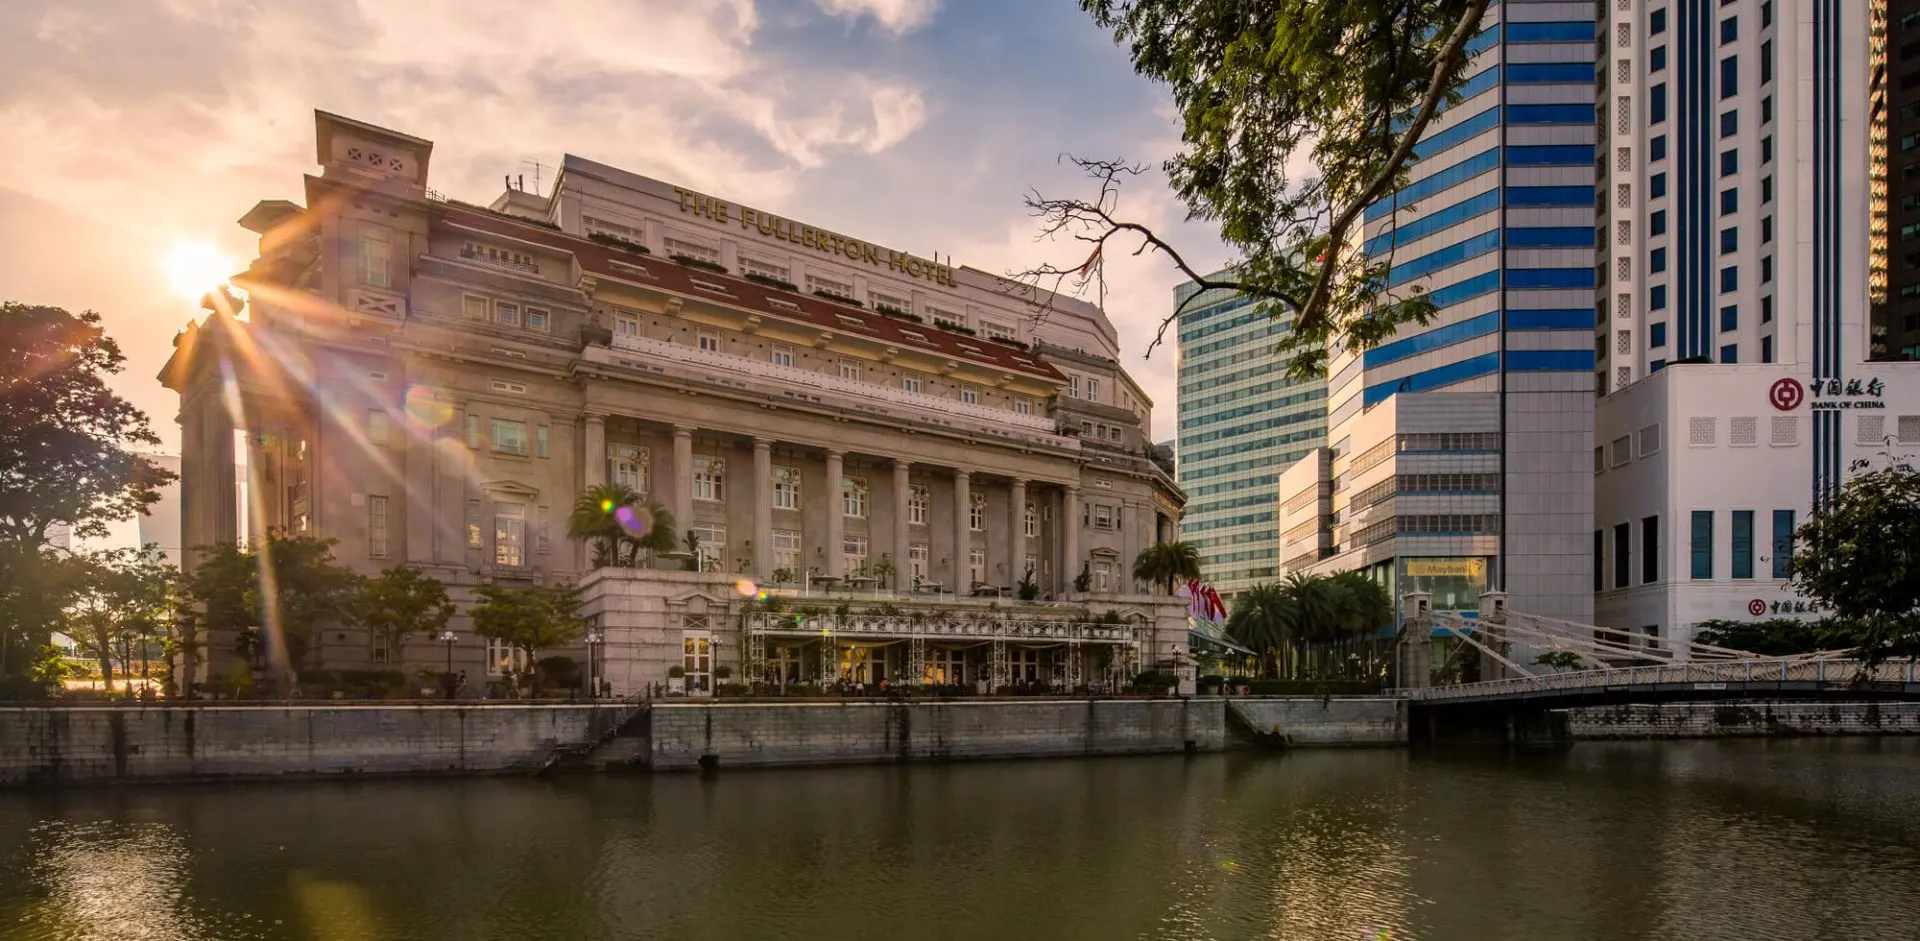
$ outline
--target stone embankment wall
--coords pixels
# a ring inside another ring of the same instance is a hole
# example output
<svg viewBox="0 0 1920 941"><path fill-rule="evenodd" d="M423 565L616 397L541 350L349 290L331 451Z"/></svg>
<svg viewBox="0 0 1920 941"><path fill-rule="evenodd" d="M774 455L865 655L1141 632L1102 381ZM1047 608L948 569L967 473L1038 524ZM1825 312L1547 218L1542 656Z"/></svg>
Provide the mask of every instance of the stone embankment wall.
<svg viewBox="0 0 1920 941"><path fill-rule="evenodd" d="M723 768L788 765L1150 753L1218 750L1226 746L1223 710L1220 700L1064 700L996 701L743 703L680 701L658 704L652 708L650 763L655 770L683 770L708 764Z"/></svg>
<svg viewBox="0 0 1920 941"><path fill-rule="evenodd" d="M560 745L592 742L632 710L614 706L540 705L350 706L224 706L0 708L0 785L90 783L144 780L211 780L361 774L485 774L538 769Z"/></svg>
<svg viewBox="0 0 1920 941"><path fill-rule="evenodd" d="M1569 729L1574 739L1596 740L1920 734L1920 702L1882 702L1788 703L1742 702L1738 703L1686 703L1585 708L1568 711Z"/></svg>
<svg viewBox="0 0 1920 941"><path fill-rule="evenodd" d="M1247 728L1263 738L1290 746L1403 745L1408 743L1407 702L1400 698L1237 698L1226 701Z"/></svg>

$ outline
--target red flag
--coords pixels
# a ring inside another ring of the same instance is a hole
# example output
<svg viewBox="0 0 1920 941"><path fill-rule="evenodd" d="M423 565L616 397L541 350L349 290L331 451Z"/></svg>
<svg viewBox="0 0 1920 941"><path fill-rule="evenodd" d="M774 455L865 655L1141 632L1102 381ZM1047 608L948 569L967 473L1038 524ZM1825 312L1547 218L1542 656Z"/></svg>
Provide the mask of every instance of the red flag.
<svg viewBox="0 0 1920 941"><path fill-rule="evenodd" d="M1078 270L1077 275L1082 278L1087 277L1089 273L1100 259L1103 244L1098 244L1087 260Z"/></svg>

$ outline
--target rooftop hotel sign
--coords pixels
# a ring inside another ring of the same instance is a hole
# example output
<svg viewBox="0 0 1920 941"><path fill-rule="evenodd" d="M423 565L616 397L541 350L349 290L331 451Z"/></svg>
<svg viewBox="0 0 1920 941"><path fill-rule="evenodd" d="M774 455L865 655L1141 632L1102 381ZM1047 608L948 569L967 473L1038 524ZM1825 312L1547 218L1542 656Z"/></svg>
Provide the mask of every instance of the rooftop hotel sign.
<svg viewBox="0 0 1920 941"><path fill-rule="evenodd" d="M947 286L956 286L952 268L905 253L884 248L747 207L736 205L675 186L681 213L707 218L723 224L737 222L742 229L755 230L764 237L779 239L829 254L841 255L845 258Z"/></svg>

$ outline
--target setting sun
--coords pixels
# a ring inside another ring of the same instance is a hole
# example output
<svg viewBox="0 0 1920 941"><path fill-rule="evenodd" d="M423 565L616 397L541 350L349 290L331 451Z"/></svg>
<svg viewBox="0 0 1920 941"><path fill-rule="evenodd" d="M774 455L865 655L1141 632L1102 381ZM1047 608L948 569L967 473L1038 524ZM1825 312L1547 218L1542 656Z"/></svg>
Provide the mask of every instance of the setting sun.
<svg viewBox="0 0 1920 941"><path fill-rule="evenodd" d="M232 260L211 244L201 242L178 244L166 257L163 268L171 292L188 299L196 300L221 285L235 269Z"/></svg>

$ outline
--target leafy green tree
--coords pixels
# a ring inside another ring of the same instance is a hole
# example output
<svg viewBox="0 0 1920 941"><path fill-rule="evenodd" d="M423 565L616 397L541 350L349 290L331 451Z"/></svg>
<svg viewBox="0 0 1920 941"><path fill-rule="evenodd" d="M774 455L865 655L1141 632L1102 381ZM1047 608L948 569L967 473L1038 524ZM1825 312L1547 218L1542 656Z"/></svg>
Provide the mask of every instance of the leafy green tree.
<svg viewBox="0 0 1920 941"><path fill-rule="evenodd" d="M1546 666L1557 671L1568 671L1579 670L1584 666L1584 662L1578 654L1571 651L1551 651L1539 655L1534 659L1537 665Z"/></svg>
<svg viewBox="0 0 1920 941"><path fill-rule="evenodd" d="M1237 642L1258 654L1264 676L1272 677L1277 674L1282 653L1294 644L1299 632L1299 612L1291 594L1280 585L1272 583L1260 583L1238 594L1233 600L1225 627L1225 632Z"/></svg>
<svg viewBox="0 0 1920 941"><path fill-rule="evenodd" d="M56 584L47 587L64 598L66 607L62 630L75 641L78 648L99 661L105 692L113 693L115 652L126 655L136 648L144 653L150 641L162 637L173 610L172 595L179 573L151 546L140 549L124 548L75 553L60 563Z"/></svg>
<svg viewBox="0 0 1920 941"><path fill-rule="evenodd" d="M57 563L46 551L51 529L64 524L75 539L107 536L107 523L139 515L160 498L157 489L173 476L131 449L159 444L145 415L109 388L106 378L122 370L125 358L116 343L103 332L99 315L90 311L74 314L58 307L0 303L0 674L15 674L29 667L64 614L43 590Z"/></svg>
<svg viewBox="0 0 1920 941"><path fill-rule="evenodd" d="M1853 625L1856 658L1868 665L1877 664L1899 649L1908 649L1920 642L1920 539L1920 472L1904 459L1895 458L1879 469L1866 469L1866 462L1856 462L1852 469L1865 471L1849 479L1833 494L1825 506L1795 532L1796 549L1790 563L1792 582L1801 593L1828 606L1839 621Z"/></svg>
<svg viewBox="0 0 1920 941"><path fill-rule="evenodd" d="M1331 587L1339 594L1337 609L1341 632L1356 637L1367 636L1392 623L1396 610L1394 602L1384 586L1356 570L1349 570L1330 576Z"/></svg>
<svg viewBox="0 0 1920 941"><path fill-rule="evenodd" d="M355 620L372 635L383 639L395 662L407 636L417 633L431 638L443 631L456 610L442 582L404 565L395 565L364 581L354 601Z"/></svg>
<svg viewBox="0 0 1920 941"><path fill-rule="evenodd" d="M645 553L672 552L676 546L675 522L671 513L659 504L646 502L641 495L623 484L602 484L589 487L576 499L568 519L568 537L586 542L591 547L593 567L628 567L639 564ZM636 535L631 520L645 520L645 530Z"/></svg>
<svg viewBox="0 0 1920 941"><path fill-rule="evenodd" d="M530 689L538 689L538 654L540 650L569 646L577 642L586 630L587 620L578 613L582 600L578 586L567 584L547 587L480 586L473 590L478 601L468 609L473 631L478 636L495 639L520 652L531 667L528 676Z"/></svg>
<svg viewBox="0 0 1920 941"><path fill-rule="evenodd" d="M1068 235L1092 250L1087 261L1026 271L1035 287L1081 291L1096 282L1105 290L1099 260L1116 235L1126 251L1164 253L1182 275L1201 286L1248 294L1271 315L1293 318L1279 350L1291 357L1288 373L1300 378L1323 373L1330 342L1361 350L1392 337L1402 324L1430 322L1436 308L1421 292L1387 285L1392 255L1368 257L1357 237L1365 209L1402 187L1416 158L1414 146L1464 78L1490 0L1081 0L1081 7L1129 49L1137 73L1168 85L1181 117L1183 146L1162 168L1191 219L1212 224L1239 258L1224 276L1208 277L1161 235L1119 213L1121 183L1147 169L1123 160L1074 160L1099 186L1093 199L1028 198L1045 236ZM1154 344L1202 291L1164 319Z"/></svg>
<svg viewBox="0 0 1920 941"><path fill-rule="evenodd" d="M1202 558L1197 548L1190 543L1178 541L1156 543L1142 550L1136 558L1132 568L1132 577L1137 581L1164 587L1168 595L1173 593L1176 583L1199 578L1201 574Z"/></svg>
<svg viewBox="0 0 1920 941"><path fill-rule="evenodd" d="M1853 646L1851 630L1832 622L1787 618L1769 618L1751 621L1712 619L1695 625L1694 642L1768 656L1791 656L1823 650L1841 649Z"/></svg>
<svg viewBox="0 0 1920 941"><path fill-rule="evenodd" d="M323 625L345 625L353 622L361 578L333 560L335 540L275 531L241 549L228 542L196 547L200 559L186 585L186 596L193 609L187 618L192 628L219 636L234 636L235 650L241 655L271 663L283 685L306 660Z"/></svg>

